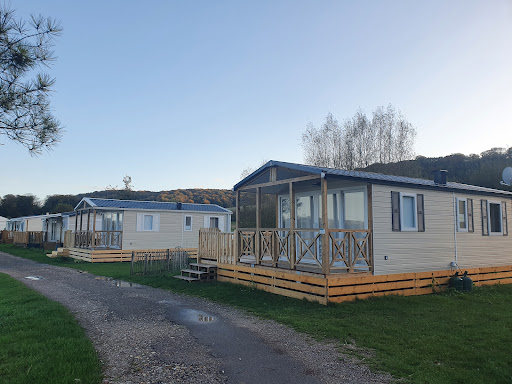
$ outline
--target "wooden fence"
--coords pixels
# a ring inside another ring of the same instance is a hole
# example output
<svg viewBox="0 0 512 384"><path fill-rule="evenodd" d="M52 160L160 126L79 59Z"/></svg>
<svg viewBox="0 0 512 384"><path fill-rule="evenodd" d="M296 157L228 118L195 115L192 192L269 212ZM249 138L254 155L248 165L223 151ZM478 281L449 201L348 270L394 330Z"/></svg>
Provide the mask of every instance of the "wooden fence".
<svg viewBox="0 0 512 384"><path fill-rule="evenodd" d="M13 242L14 231L3 230L1 231L0 232L0 243L12 244Z"/></svg>
<svg viewBox="0 0 512 384"><path fill-rule="evenodd" d="M222 232L217 228L206 228L200 229L199 236L199 246L197 254L198 262L212 262L231 263L235 263L234 233L228 233Z"/></svg>
<svg viewBox="0 0 512 384"><path fill-rule="evenodd" d="M177 272L182 269L188 267L190 258L188 252L179 248L174 249L156 250L136 251L132 251L131 264L131 274L160 274L168 272Z"/></svg>
<svg viewBox="0 0 512 384"><path fill-rule="evenodd" d="M44 232L40 231L31 231L27 232L13 232L13 243L17 245L28 246L32 245L39 246L44 243Z"/></svg>

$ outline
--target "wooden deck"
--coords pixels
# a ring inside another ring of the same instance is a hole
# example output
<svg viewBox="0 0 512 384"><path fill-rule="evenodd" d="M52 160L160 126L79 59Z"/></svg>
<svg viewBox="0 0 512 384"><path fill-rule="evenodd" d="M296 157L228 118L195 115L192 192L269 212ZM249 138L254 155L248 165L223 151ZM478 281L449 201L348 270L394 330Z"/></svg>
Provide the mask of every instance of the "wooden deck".
<svg viewBox="0 0 512 384"><path fill-rule="evenodd" d="M90 262L131 262L132 258L132 250L115 250L111 249L105 250L95 250L79 248L69 248L69 257L79 260ZM190 257L195 258L197 257L197 249L191 248L180 249L189 253ZM166 251L168 250L155 249L147 250L135 250L138 252L153 252ZM175 249L171 249L171 251L175 251Z"/></svg>
<svg viewBox="0 0 512 384"><path fill-rule="evenodd" d="M261 266L253 267L241 265L223 264L218 264L217 277L219 281L239 284L252 287L272 293L299 299L305 299L323 304L330 302L342 302L368 298L373 296L400 295L406 296L428 294L445 290L448 286L448 281L455 271L450 270L426 272L383 275L372 276L367 273L353 274L332 274L327 276L307 272L291 271L270 267ZM512 266L480 268L468 269L468 276L472 279L475 286L512 283Z"/></svg>

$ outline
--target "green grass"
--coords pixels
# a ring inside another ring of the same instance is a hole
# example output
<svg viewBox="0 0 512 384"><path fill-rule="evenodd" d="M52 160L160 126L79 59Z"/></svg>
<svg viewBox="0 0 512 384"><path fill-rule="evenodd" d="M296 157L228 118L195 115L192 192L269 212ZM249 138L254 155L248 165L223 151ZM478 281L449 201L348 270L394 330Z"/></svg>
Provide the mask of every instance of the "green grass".
<svg viewBox="0 0 512 384"><path fill-rule="evenodd" d="M314 303L296 300L237 285L223 283L191 284L165 276L129 276L129 264L97 264L68 262L48 259L41 251L17 249L11 246L0 245L0 250L54 265L68 266L107 276L206 298L237 307L261 317L275 320L320 339L335 339L347 344L347 350L360 356L375 369L389 372L404 382L419 383L512 383L512 354L510 350L512 343L512 285L501 285L479 288L468 294L447 293L413 297L392 296L324 306ZM354 352L354 343L358 348Z"/></svg>
<svg viewBox="0 0 512 384"><path fill-rule="evenodd" d="M62 306L31 290L21 283L4 274L0 274L0 382L13 384L22 383L100 383L102 378L101 366L94 348L82 329L67 310Z"/></svg>

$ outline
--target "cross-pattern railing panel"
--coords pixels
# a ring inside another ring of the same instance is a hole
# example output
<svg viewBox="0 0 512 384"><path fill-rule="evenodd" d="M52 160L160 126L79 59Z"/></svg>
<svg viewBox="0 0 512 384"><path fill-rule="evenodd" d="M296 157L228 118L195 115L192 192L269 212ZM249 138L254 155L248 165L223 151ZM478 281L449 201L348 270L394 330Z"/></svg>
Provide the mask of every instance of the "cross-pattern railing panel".
<svg viewBox="0 0 512 384"><path fill-rule="evenodd" d="M334 273L344 271L350 272L373 271L372 233L368 230L351 230L337 229L322 231L317 228L284 229L251 229L240 229L236 234L230 233L222 233L218 230L200 229L200 249L201 258L207 257L218 262L233 264L238 262L256 264L271 264L275 267L293 268L298 266L313 267L317 268L322 266L322 237L327 236L326 244L328 248L329 262L329 270ZM295 255L290 255L293 243L295 250ZM238 240L238 248L235 247L236 235Z"/></svg>
<svg viewBox="0 0 512 384"><path fill-rule="evenodd" d="M295 231L295 238L297 243L296 248L296 264L307 264L309 265L314 264L320 266L322 265L321 244L321 234L318 229L304 229L300 229Z"/></svg>
<svg viewBox="0 0 512 384"><path fill-rule="evenodd" d="M373 271L373 254L371 242L371 231L367 230L329 230L329 240L330 266L333 268L349 270L349 272L360 271Z"/></svg>
<svg viewBox="0 0 512 384"><path fill-rule="evenodd" d="M75 241L74 246L78 248L91 248L118 249L122 249L122 231L75 231Z"/></svg>

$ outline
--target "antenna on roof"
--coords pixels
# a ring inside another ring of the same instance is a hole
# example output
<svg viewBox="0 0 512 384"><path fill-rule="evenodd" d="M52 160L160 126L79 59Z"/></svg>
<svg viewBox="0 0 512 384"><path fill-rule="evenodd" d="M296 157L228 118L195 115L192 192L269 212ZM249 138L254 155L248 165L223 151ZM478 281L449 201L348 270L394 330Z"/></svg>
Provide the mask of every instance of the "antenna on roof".
<svg viewBox="0 0 512 384"><path fill-rule="evenodd" d="M512 167L507 167L503 170L502 175L502 181L500 181L500 183L501 185L512 186Z"/></svg>

